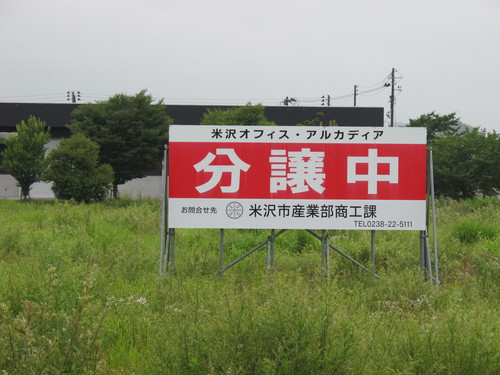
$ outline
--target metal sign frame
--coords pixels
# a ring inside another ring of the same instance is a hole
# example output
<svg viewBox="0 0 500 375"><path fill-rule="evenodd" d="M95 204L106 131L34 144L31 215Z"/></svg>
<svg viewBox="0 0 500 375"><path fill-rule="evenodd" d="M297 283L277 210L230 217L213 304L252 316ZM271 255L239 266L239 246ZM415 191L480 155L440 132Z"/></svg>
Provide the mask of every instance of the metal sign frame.
<svg viewBox="0 0 500 375"><path fill-rule="evenodd" d="M423 274L439 285L438 266L438 252L436 232L436 223L433 172L432 149L428 148L427 155L427 168L426 219L425 229L420 231L420 264ZM165 145L162 173L162 191L159 260L158 272L161 276L169 273L174 274L175 256L175 228L170 227L168 221L168 210L169 172L168 168L169 156L169 145ZM326 276L330 278L330 250L333 250L359 267L369 272L375 277L380 278L376 273L376 231L371 229L371 247L370 260L371 266L367 267L330 243L327 230L323 229L320 235L311 229L305 229L308 233L321 242L321 264ZM272 273L275 265L275 239L288 229L275 230L271 229L270 235L263 241L230 263L225 264L224 257L224 229L219 230L219 268L218 273L222 276L224 272L261 248L266 247L267 251L266 260L266 266ZM432 216L433 239L432 258L431 260L431 248L429 242L429 220Z"/></svg>

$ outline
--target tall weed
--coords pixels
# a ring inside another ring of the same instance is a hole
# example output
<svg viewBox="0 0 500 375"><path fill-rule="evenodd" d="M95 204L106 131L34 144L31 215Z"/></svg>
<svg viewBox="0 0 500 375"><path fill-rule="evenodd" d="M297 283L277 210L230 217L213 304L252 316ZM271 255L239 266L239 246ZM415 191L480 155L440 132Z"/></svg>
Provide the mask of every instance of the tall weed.
<svg viewBox="0 0 500 375"><path fill-rule="evenodd" d="M493 240L497 236L499 229L497 226L491 223L476 219L468 219L457 224L453 229L453 234L460 242L465 243L472 243L481 240Z"/></svg>
<svg viewBox="0 0 500 375"><path fill-rule="evenodd" d="M500 288L498 233L492 237L480 236L473 241L462 241L454 231L463 222L478 222L483 234L485 224L500 228L500 215L496 201L488 199L460 202L438 202L437 218L441 286L437 287L422 277L419 267L419 234L414 232L376 232L376 269L380 280L331 249L331 277L327 278L321 266L320 242L303 231L288 231L276 239L274 274L266 269L266 247L260 249L219 277L219 230L176 230L176 275L164 277L157 276L160 213L158 201L149 200L126 200L87 205L58 202L22 202L0 201L0 354L0 373L204 374L479 374L499 374L500 321L498 307ZM370 231L328 231L330 243L370 268ZM225 265L267 238L271 232L260 230L226 230L225 235Z"/></svg>

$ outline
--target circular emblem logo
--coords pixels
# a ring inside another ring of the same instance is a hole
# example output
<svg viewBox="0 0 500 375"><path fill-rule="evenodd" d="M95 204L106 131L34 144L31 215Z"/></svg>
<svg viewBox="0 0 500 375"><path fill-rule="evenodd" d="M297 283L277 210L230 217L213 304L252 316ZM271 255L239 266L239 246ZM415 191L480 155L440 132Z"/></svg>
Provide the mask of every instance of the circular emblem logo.
<svg viewBox="0 0 500 375"><path fill-rule="evenodd" d="M240 218L243 214L243 206L239 203L234 201L229 203L226 207L226 213L230 219L236 219Z"/></svg>

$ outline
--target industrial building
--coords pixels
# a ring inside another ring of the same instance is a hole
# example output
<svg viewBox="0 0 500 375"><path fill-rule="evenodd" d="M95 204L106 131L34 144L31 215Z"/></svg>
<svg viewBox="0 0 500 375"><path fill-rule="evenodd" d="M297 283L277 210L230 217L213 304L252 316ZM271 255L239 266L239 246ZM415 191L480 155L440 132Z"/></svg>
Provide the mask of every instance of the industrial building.
<svg viewBox="0 0 500 375"><path fill-rule="evenodd" d="M318 118L324 126L333 121L340 126L371 126L382 127L384 122L384 109L380 107L328 107L274 106L265 108L265 117L279 125L296 125ZM30 116L34 116L42 120L50 127L51 139L48 145L49 149L55 148L61 139L70 137L71 133L67 127L71 119L71 112L81 104L18 103L0 103L0 135L5 136L16 132L16 127L22 120L27 121ZM132 180L118 187L121 196L159 198L161 194L161 184L160 171L148 173L147 177ZM165 105L165 111L173 120L173 124L186 125L194 125L199 124L204 114L211 109L224 109L234 108L234 106L200 105ZM19 199L20 191L14 178L5 171L0 169L0 199ZM49 199L54 197L49 184L41 182L33 185L30 194L31 198L38 199ZM0 152L6 147L0 143Z"/></svg>

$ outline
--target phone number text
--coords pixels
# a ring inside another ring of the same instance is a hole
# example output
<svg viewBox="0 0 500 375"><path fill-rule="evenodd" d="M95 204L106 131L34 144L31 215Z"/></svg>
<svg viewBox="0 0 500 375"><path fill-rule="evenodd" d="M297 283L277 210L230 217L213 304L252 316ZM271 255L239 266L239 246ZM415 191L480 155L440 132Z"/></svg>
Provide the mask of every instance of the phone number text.
<svg viewBox="0 0 500 375"><path fill-rule="evenodd" d="M381 220L355 220L354 223L355 227L360 228L410 228L414 225L412 221L399 221L391 220L387 221Z"/></svg>

